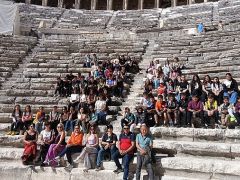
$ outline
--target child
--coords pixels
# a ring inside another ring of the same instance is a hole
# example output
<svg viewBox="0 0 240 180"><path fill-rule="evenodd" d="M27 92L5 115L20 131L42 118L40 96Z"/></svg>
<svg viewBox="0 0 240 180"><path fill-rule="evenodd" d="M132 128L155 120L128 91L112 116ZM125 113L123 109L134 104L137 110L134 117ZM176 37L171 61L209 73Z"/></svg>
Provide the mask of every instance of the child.
<svg viewBox="0 0 240 180"><path fill-rule="evenodd" d="M23 125L21 118L22 120L22 112L20 108L20 105L15 105L14 109L12 113L12 115L13 123L12 121L10 132L7 133L7 135L16 135L18 130L19 130L20 126L22 126L22 123Z"/></svg>
<svg viewBox="0 0 240 180"><path fill-rule="evenodd" d="M209 124L210 124L213 129L215 127L215 123L219 122L218 121L218 107L217 102L218 101L214 100L214 96L213 94L209 94L208 96L208 100L205 102L204 111L204 116Z"/></svg>
<svg viewBox="0 0 240 180"><path fill-rule="evenodd" d="M188 104L188 106L187 111L188 109L187 115L187 119L189 126L190 124L191 122L192 127L202 126L200 125L203 124L204 124L203 119L203 103L200 101L198 96L193 94L192 99ZM198 123L197 119L196 117L200 118L201 122Z"/></svg>
<svg viewBox="0 0 240 180"><path fill-rule="evenodd" d="M35 116L34 122L37 132L40 134L42 130L43 124L45 120L45 114L44 109L41 105L41 107L39 107L39 110L36 114L36 118Z"/></svg>
<svg viewBox="0 0 240 180"><path fill-rule="evenodd" d="M227 124L227 122L230 117L229 113L229 109L233 109L233 105L231 103L230 105L229 98L230 97L224 96L223 100L223 104L221 104L219 108L219 112L221 115L221 124L224 126L228 125Z"/></svg>
<svg viewBox="0 0 240 180"><path fill-rule="evenodd" d="M163 97L164 98L165 98L166 92L166 87L162 81L160 84L160 85L157 90L158 95L162 95Z"/></svg>
<svg viewBox="0 0 240 180"><path fill-rule="evenodd" d="M169 122L170 126L173 126L173 122L175 126L176 124L177 126L178 112L178 104L175 98L175 95L173 94L169 94L167 104L167 115ZM174 123L173 121L174 118Z"/></svg>
<svg viewBox="0 0 240 180"><path fill-rule="evenodd" d="M166 109L166 103L167 102L163 101L163 97L162 95L158 95L158 98L156 104L155 102L155 106L156 114L154 115L155 123L155 127L159 126L160 122L163 121L163 124L166 125L167 118Z"/></svg>
<svg viewBox="0 0 240 180"><path fill-rule="evenodd" d="M235 110L234 115L237 120L238 126L240 123L240 97L237 98L237 103L235 105Z"/></svg>
<svg viewBox="0 0 240 180"><path fill-rule="evenodd" d="M179 103L179 122L180 120L179 125L182 126L186 126L187 124L187 113L188 101L187 97L185 93L181 93L180 97L181 96Z"/></svg>

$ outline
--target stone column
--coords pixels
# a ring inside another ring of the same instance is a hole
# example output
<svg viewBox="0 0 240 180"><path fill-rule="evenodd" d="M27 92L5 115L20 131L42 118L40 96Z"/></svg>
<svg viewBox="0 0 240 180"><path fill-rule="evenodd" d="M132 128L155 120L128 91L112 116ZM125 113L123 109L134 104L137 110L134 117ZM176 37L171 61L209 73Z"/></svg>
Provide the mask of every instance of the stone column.
<svg viewBox="0 0 240 180"><path fill-rule="evenodd" d="M75 0L75 4L74 5L75 9L80 9L80 1L82 0Z"/></svg>
<svg viewBox="0 0 240 180"><path fill-rule="evenodd" d="M58 0L58 7L62 8L63 6L63 0Z"/></svg>
<svg viewBox="0 0 240 180"><path fill-rule="evenodd" d="M97 4L97 0L91 0L91 10L96 10Z"/></svg>
<svg viewBox="0 0 240 180"><path fill-rule="evenodd" d="M177 5L177 0L171 0L171 5L172 7L176 7Z"/></svg>
<svg viewBox="0 0 240 180"><path fill-rule="evenodd" d="M141 10L143 9L143 6L144 0L138 0L138 9Z"/></svg>
<svg viewBox="0 0 240 180"><path fill-rule="evenodd" d="M153 7L158 8L159 8L159 3L160 5L159 0L155 0L155 6Z"/></svg>
<svg viewBox="0 0 240 180"><path fill-rule="evenodd" d="M128 0L123 0L123 10L127 10L128 8Z"/></svg>
<svg viewBox="0 0 240 180"><path fill-rule="evenodd" d="M48 4L48 0L42 0L42 6L47 6Z"/></svg>
<svg viewBox="0 0 240 180"><path fill-rule="evenodd" d="M112 10L113 8L112 9L113 5L113 0L107 0L107 10Z"/></svg>
<svg viewBox="0 0 240 180"><path fill-rule="evenodd" d="M25 0L26 5L27 4L31 4L31 0Z"/></svg>

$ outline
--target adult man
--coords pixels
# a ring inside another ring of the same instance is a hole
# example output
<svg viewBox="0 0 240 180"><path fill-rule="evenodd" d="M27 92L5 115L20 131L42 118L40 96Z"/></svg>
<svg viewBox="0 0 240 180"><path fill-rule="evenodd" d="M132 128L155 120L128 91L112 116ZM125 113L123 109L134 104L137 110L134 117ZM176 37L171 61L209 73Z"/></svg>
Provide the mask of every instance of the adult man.
<svg viewBox="0 0 240 180"><path fill-rule="evenodd" d="M72 133L70 138L69 139L65 148L59 155L59 156L55 158L57 160L64 156L66 153L67 159L70 165L68 166L66 170L71 170L73 167L74 166L72 158L72 154L76 153L80 153L82 151L83 145L82 147L83 135L81 131L79 126L75 126L74 128L74 132Z"/></svg>
<svg viewBox="0 0 240 180"><path fill-rule="evenodd" d="M97 160L97 164L96 171L98 171L102 170L101 164L105 153L107 152L111 154L111 159L113 156L113 155L117 149L116 146L117 138L116 134L113 133L113 127L112 125L108 125L107 128L107 132L103 135L101 144L101 148L98 153Z"/></svg>
<svg viewBox="0 0 240 180"><path fill-rule="evenodd" d="M147 170L148 174L148 178L149 180L153 180L154 178L152 166L151 161L151 153L153 144L152 137L149 133L148 127L147 126L143 124L142 126L141 124L140 132L136 137L137 156L137 163L136 176L136 180L140 180L141 170L142 166L145 166Z"/></svg>
<svg viewBox="0 0 240 180"><path fill-rule="evenodd" d="M128 179L129 169L129 165L134 156L135 140L135 136L134 134L130 132L130 128L128 125L124 125L122 134L120 134L118 143L117 144L118 149L113 155L113 159L118 169L114 170L114 173L118 173L117 174L124 171L123 180L127 180ZM123 170L121 165L119 161L119 157L123 158L123 162L124 170Z"/></svg>

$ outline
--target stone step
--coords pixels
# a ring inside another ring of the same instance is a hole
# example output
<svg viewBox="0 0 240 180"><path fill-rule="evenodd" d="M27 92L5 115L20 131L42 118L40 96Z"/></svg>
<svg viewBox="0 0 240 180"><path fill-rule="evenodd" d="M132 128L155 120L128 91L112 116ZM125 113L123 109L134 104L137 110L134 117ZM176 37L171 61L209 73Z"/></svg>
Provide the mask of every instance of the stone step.
<svg viewBox="0 0 240 180"><path fill-rule="evenodd" d="M160 138L166 140L188 141L201 142L213 141L224 143L228 142L231 143L240 143L240 129L211 129L191 128L182 128L158 127L154 127L150 129L152 134L155 138Z"/></svg>
<svg viewBox="0 0 240 180"><path fill-rule="evenodd" d="M240 161L232 160L227 160L211 159L199 157L167 157L169 158L164 158L161 160L162 166L165 171L164 175L176 176L192 178L209 179L227 179L236 180L240 178L240 167L239 163Z"/></svg>
<svg viewBox="0 0 240 180"><path fill-rule="evenodd" d="M172 141L168 140L156 139L153 144L154 149L156 149L156 152L169 154L170 156L175 155L184 154L189 155L200 156L217 157L236 158L240 157L240 144L226 143L210 142L212 141L206 142L199 142L179 141Z"/></svg>

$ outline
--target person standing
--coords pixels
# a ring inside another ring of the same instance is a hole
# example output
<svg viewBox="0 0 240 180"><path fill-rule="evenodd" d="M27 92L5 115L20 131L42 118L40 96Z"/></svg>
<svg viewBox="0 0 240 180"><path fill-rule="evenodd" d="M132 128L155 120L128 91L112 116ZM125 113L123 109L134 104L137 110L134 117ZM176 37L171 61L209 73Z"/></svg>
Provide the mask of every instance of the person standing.
<svg viewBox="0 0 240 180"><path fill-rule="evenodd" d="M118 149L113 155L113 159L117 167L117 169L113 171L114 173L118 174L124 171L123 180L127 180L128 179L129 169L129 165L132 160L134 156L135 142L135 136L134 134L130 132L130 128L128 125L124 125L122 134L120 134L118 143L117 144ZM119 157L123 158L123 162L124 170L123 170L121 165L119 161Z"/></svg>
<svg viewBox="0 0 240 180"><path fill-rule="evenodd" d="M149 180L153 180L154 178L154 177L151 158L153 142L152 137L149 133L149 130L147 126L143 124L142 126L141 124L140 132L136 137L137 156L137 163L136 176L136 180L140 180L141 170L142 166L145 166L148 174L148 178Z"/></svg>

